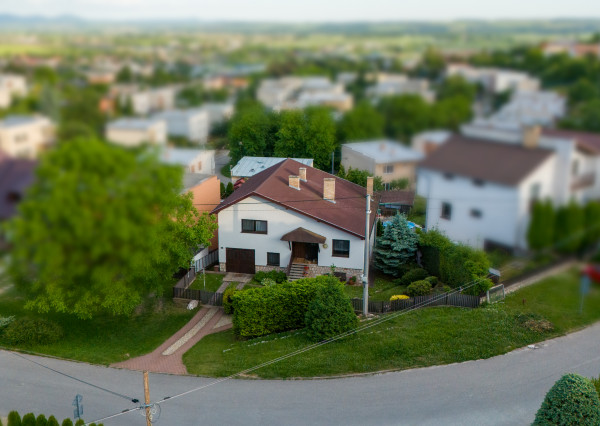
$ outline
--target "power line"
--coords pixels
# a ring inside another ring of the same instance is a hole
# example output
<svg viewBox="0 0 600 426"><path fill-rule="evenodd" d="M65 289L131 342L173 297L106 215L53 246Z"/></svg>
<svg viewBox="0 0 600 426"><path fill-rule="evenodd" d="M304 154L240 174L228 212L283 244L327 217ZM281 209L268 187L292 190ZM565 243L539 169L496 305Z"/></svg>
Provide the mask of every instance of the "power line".
<svg viewBox="0 0 600 426"><path fill-rule="evenodd" d="M62 375L71 379L85 384L103 391L114 395L128 400L134 403L138 403L139 401L138 399L118 393L102 387L83 380L57 370L33 360L15 352L9 351L8 353L25 360L35 364L43 368L47 369L56 373Z"/></svg>

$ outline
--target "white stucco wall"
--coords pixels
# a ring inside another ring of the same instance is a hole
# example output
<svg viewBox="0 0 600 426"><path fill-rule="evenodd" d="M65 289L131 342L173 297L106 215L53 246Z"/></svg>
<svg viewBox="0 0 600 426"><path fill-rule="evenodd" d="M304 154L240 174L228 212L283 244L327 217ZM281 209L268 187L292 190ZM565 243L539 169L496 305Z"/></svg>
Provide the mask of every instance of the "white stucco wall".
<svg viewBox="0 0 600 426"><path fill-rule="evenodd" d="M290 260L291 250L287 241L280 241L283 235L299 227L303 227L326 238L327 249L319 244L318 265L326 267L333 265L340 268L362 269L364 257L364 240L350 234L308 217L275 204L266 202L261 197L250 197L218 213L219 232L219 262L226 262L226 248L255 249L255 265L267 265L267 252L273 252L280 253L280 267L287 267ZM262 220L267 220L267 234L241 233L241 219ZM332 239L350 240L350 254L348 258L332 256Z"/></svg>
<svg viewBox="0 0 600 426"><path fill-rule="evenodd" d="M2 127L0 122L0 149L9 155L15 157L34 159L46 147L54 142L55 136L55 126L48 118L40 117L32 121L21 125Z"/></svg>
<svg viewBox="0 0 600 426"><path fill-rule="evenodd" d="M152 125L142 129L128 128L120 128L108 127L106 131L106 139L109 141L122 146L129 147L133 147L138 146L144 143L148 143L154 145L165 145L167 141L167 129L165 121L157 121Z"/></svg>

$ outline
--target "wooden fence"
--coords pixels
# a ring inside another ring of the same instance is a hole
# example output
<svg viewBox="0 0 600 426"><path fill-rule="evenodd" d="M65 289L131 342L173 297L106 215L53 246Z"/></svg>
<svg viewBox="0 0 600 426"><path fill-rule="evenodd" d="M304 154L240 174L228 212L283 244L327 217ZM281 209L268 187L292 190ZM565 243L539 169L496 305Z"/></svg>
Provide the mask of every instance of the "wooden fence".
<svg viewBox="0 0 600 426"><path fill-rule="evenodd" d="M223 306L223 293L218 293L201 290L191 289L187 289L179 287L173 287L173 298L185 299L190 300L197 300L206 305L219 306Z"/></svg>
<svg viewBox="0 0 600 426"><path fill-rule="evenodd" d="M387 301L375 301L369 300L368 305L368 309L370 313L384 313L403 310L411 308L416 309L425 307L440 306L449 306L475 308L479 306L480 302L480 298L476 296L453 293L447 293L445 294L436 294L421 296L403 300ZM355 298L351 300L354 310L362 313L363 307L363 299Z"/></svg>

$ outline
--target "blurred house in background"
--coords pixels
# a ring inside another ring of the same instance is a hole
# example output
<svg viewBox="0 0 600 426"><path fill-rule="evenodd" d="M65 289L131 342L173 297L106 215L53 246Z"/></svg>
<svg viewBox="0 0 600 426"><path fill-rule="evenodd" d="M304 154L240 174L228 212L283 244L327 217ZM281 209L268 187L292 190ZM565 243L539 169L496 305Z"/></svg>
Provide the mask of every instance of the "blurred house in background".
<svg viewBox="0 0 600 426"><path fill-rule="evenodd" d="M209 102L204 104L199 108L205 111L208 115L209 127L209 131L216 125L230 119L233 115L235 107L233 103L229 102L215 103L217 102Z"/></svg>
<svg viewBox="0 0 600 426"><path fill-rule="evenodd" d="M206 144L209 133L209 115L207 111L203 109L188 109L184 110L178 109L173 109L154 114L153 118L159 120L164 120L167 125L167 132L169 136L183 137L190 141L200 144Z"/></svg>
<svg viewBox="0 0 600 426"><path fill-rule="evenodd" d="M220 204L220 182L216 175L197 173L185 172L183 178L183 189L182 193L191 193L193 205L200 212L210 212ZM209 248L213 250L218 248L218 232L216 230L215 235L212 240ZM203 256L201 255L193 260L194 263L199 262ZM197 269L202 269L202 265L196 265Z"/></svg>
<svg viewBox="0 0 600 426"><path fill-rule="evenodd" d="M368 88L366 92L369 97L377 100L387 96L396 96L408 94L413 94L421 96L425 100L430 103L434 102L436 96L434 91L430 89L430 85L427 79L408 78L405 74L394 74L378 73L375 75L376 83L374 86Z"/></svg>
<svg viewBox="0 0 600 426"><path fill-rule="evenodd" d="M430 154L449 139L452 134L452 132L448 130L432 130L419 133L413 136L411 143L412 149L423 154L425 156Z"/></svg>
<svg viewBox="0 0 600 426"><path fill-rule="evenodd" d="M166 164L182 166L186 172L193 173L199 173L211 175L215 174L215 151L213 150L193 149L169 147L164 147L160 153L160 161Z"/></svg>
<svg viewBox="0 0 600 426"><path fill-rule="evenodd" d="M411 188L415 183L415 166L423 158L423 154L407 147L398 142L387 140L375 140L369 141L343 144L341 164L347 170L350 168L368 171L373 176L381 177L384 184L387 188L392 181L400 179L407 179Z"/></svg>
<svg viewBox="0 0 600 426"><path fill-rule="evenodd" d="M0 120L0 150L4 151L8 156L32 159L37 158L39 154L55 142L55 125L48 118L38 115L12 115Z"/></svg>
<svg viewBox="0 0 600 426"><path fill-rule="evenodd" d="M88 84L102 84L109 85L115 82L116 78L116 72L109 70L96 69L86 72L85 74Z"/></svg>
<svg viewBox="0 0 600 426"><path fill-rule="evenodd" d="M462 134L453 136L419 164L417 193L428 199L426 227L439 229L453 239L476 247L487 248L499 247L521 250L527 249L526 233L529 226L532 202L549 198L555 205L563 205L572 200L583 203L600 197L600 135L587 133L549 129L542 129L538 126L517 127L513 126L493 127L476 125L463 126Z"/></svg>
<svg viewBox="0 0 600 426"><path fill-rule="evenodd" d="M545 55L548 56L559 54L565 54L575 58L582 58L591 55L591 56L600 57L600 43L581 43L571 40L567 40L563 41L555 41L543 43L540 48Z"/></svg>
<svg viewBox="0 0 600 426"><path fill-rule="evenodd" d="M382 191L378 193L379 197L379 209L382 216L394 216L398 213L408 214L414 204L415 192L410 190L392 190L388 191Z"/></svg>
<svg viewBox="0 0 600 426"><path fill-rule="evenodd" d="M479 85L488 92L496 94L508 91L515 91L519 90L526 91L537 91L540 87L540 81L524 72L518 71L495 68L482 68L476 67L466 64L449 64L446 69L446 77L456 76L457 75L472 83Z"/></svg>
<svg viewBox="0 0 600 426"><path fill-rule="evenodd" d="M165 145L167 141L167 123L163 120L136 118L128 118L115 120L107 124L106 128L105 137L108 141L126 147L135 147L146 143L153 145Z"/></svg>
<svg viewBox="0 0 600 426"><path fill-rule="evenodd" d="M11 105L12 101L15 97L21 97L27 95L28 88L27 87L27 83L25 77L17 74L0 74L0 108L7 108Z"/></svg>
<svg viewBox="0 0 600 426"><path fill-rule="evenodd" d="M244 156L231 170L231 178L233 182L235 182L242 178L247 179L268 168L285 160L287 158L275 157L256 157ZM293 160L313 168L313 159L293 158Z"/></svg>

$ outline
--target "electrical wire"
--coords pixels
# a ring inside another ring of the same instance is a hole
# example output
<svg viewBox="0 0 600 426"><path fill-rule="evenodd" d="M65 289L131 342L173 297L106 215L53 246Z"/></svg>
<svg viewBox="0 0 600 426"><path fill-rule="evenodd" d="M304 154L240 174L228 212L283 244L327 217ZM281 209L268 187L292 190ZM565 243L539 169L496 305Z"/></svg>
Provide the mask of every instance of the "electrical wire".
<svg viewBox="0 0 600 426"><path fill-rule="evenodd" d="M16 352L9 351L7 352L17 357L21 358L51 371L87 385L98 389L135 403L139 403L139 400L135 398L121 394L91 383L62 372L47 366L36 361L28 358Z"/></svg>

